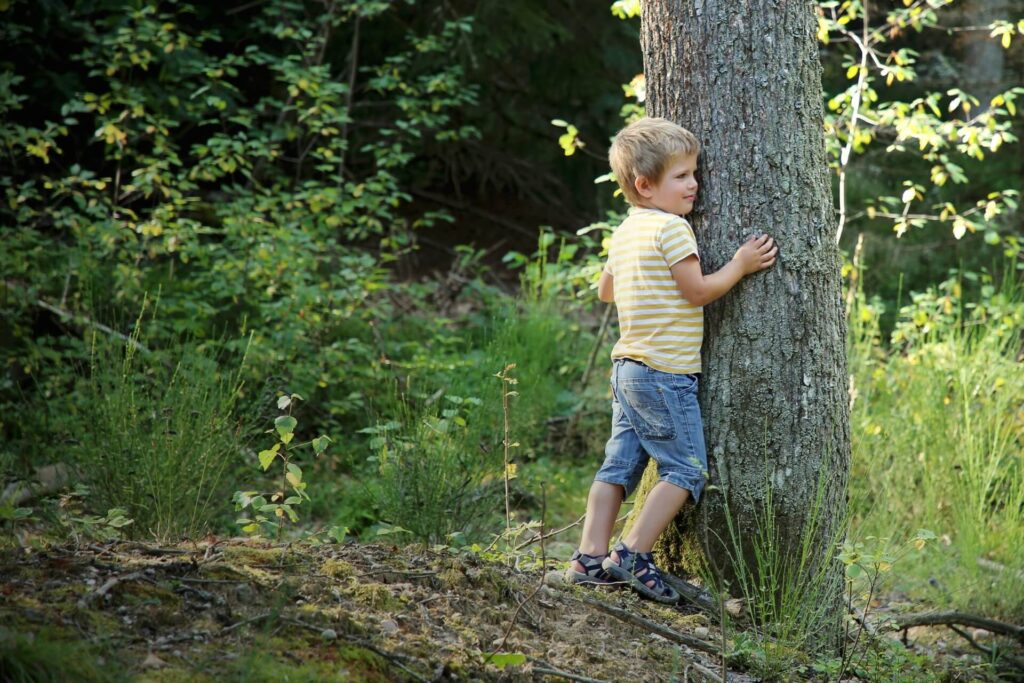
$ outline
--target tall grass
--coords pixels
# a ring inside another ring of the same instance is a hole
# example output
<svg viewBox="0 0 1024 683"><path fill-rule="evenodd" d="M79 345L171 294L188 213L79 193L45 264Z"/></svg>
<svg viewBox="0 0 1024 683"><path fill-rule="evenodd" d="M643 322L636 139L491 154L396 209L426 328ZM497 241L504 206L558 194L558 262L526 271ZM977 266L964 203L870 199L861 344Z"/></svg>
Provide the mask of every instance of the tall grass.
<svg viewBox="0 0 1024 683"><path fill-rule="evenodd" d="M124 508L135 523L126 529L131 534L162 538L196 537L211 525L226 470L241 461L242 426L235 413L240 386L239 376L223 377L214 361L195 352L184 352L177 361L167 364L139 356L140 319L130 340L122 347L94 337L89 369L79 382L77 407L69 417L74 444L69 455L90 488L90 503L100 514L113 507Z"/></svg>
<svg viewBox="0 0 1024 683"><path fill-rule="evenodd" d="M878 322L883 309L877 301L869 304L859 292L852 296L850 349L853 455L851 502L856 534L891 537L910 536L918 527L933 530L941 540L931 552L905 558L902 570L917 595L931 603L1019 619L1024 616L1024 373L1020 360L1021 331L1024 327L1024 286L1010 279L999 289L984 277L959 275L926 292L912 295L910 304L901 308L888 345L883 344ZM965 300L964 291L969 283L977 293L973 301Z"/></svg>
<svg viewBox="0 0 1024 683"><path fill-rule="evenodd" d="M516 396L510 397L508 416L513 470L538 457L560 455L566 429L585 408L581 380L595 342L593 331L580 320L579 307L567 304L565 294L573 285L570 273L574 268L561 247L553 260L546 257L551 240L542 240L538 254L525 263L521 296L495 304L490 322L462 348L440 347L437 352L458 355L449 374L433 377L438 386L419 386L415 396L397 395L397 400L384 404L376 425L364 430L374 436L374 481L368 486L385 522L403 527L422 540L436 541L457 530L471 536L487 529L496 530L505 512L502 504L504 416L502 400L503 382L495 375L512 363ZM513 481L513 497L528 498L532 492L524 491L524 480ZM595 468L600 457L595 448Z"/></svg>

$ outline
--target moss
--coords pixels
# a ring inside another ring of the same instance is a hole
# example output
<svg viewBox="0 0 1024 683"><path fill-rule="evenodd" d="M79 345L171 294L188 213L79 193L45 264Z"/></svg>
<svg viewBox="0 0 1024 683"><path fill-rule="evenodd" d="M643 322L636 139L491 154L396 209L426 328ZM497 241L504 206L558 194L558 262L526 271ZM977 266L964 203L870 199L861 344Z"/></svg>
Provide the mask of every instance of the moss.
<svg viewBox="0 0 1024 683"><path fill-rule="evenodd" d="M321 573L336 579L344 579L352 577L356 573L354 568L350 563L343 560L329 559L322 564L320 569Z"/></svg>
<svg viewBox="0 0 1024 683"><path fill-rule="evenodd" d="M276 639L264 643L260 649L248 652L233 663L227 672L217 678L224 683L246 682L253 683L288 681L292 683L346 682L357 683L389 683L404 676L396 676L389 662L370 650L353 645L326 645L297 652L294 647L285 646L279 655ZM282 660L283 652L288 652L290 659ZM295 662L292 658L301 658L305 661Z"/></svg>
<svg viewBox="0 0 1024 683"><path fill-rule="evenodd" d="M364 582L352 581L343 591L358 602L375 609L389 610L401 608L401 602L392 595L390 589L383 584L372 582Z"/></svg>
<svg viewBox="0 0 1024 683"><path fill-rule="evenodd" d="M209 675L190 669L175 667L167 667L169 668L154 669L140 673L134 680L138 683L210 683L213 679Z"/></svg>
<svg viewBox="0 0 1024 683"><path fill-rule="evenodd" d="M241 545L229 545L224 547L223 552L224 561L246 565L268 565L283 561L286 549L273 547L264 548Z"/></svg>

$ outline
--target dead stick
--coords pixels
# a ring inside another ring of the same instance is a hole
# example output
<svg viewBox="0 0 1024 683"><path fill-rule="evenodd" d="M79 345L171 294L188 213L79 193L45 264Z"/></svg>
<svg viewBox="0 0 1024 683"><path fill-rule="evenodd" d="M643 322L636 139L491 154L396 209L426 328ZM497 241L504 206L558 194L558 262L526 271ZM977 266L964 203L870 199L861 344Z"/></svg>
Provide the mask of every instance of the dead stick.
<svg viewBox="0 0 1024 683"><path fill-rule="evenodd" d="M643 627L671 641L714 655L718 655L719 651L714 645L698 638L681 633L622 609L595 599L584 597L583 602L623 621Z"/></svg>
<svg viewBox="0 0 1024 683"><path fill-rule="evenodd" d="M223 635L242 626L269 618L274 616L275 612L267 612L235 623L229 626L222 628L216 635Z"/></svg>
<svg viewBox="0 0 1024 683"><path fill-rule="evenodd" d="M968 626L979 628L1015 638L1020 641L1024 642L1024 627L1006 623L974 615L953 611L946 612L933 612L905 615L895 618L892 630L902 631L914 626L931 625L948 625L952 624Z"/></svg>
<svg viewBox="0 0 1024 683"><path fill-rule="evenodd" d="M543 667L535 666L531 669L534 674L538 674L546 676L552 676L582 683L608 683L603 680L590 678L578 675L552 668L549 664L545 663Z"/></svg>
<svg viewBox="0 0 1024 683"><path fill-rule="evenodd" d="M967 641L971 645L986 655L986 657L992 658L995 655L994 648L987 648L979 643L969 634L953 625L948 625L948 627ZM1000 659L1011 664L1016 668L1024 670L1024 660L1012 656L1001 652L998 655Z"/></svg>
<svg viewBox="0 0 1024 683"><path fill-rule="evenodd" d="M74 314L51 304L41 299L37 299L35 303L37 306L53 313L66 322L86 327L91 327L99 330L109 335L120 339L136 349L145 353L150 353L150 349L136 340L128 336L92 319L80 314Z"/></svg>
<svg viewBox="0 0 1024 683"><path fill-rule="evenodd" d="M551 532L545 535L538 535L528 540L521 543L513 548L517 551L538 541L542 541L561 533L580 524L585 518L585 514L579 517L576 521L560 529Z"/></svg>
<svg viewBox="0 0 1024 683"><path fill-rule="evenodd" d="M591 598L580 598L587 604L613 616L618 620L639 626L668 640L711 654L719 654L718 648L705 640L701 640L653 622L628 610Z"/></svg>
<svg viewBox="0 0 1024 683"><path fill-rule="evenodd" d="M117 585L124 582L143 579L147 580L143 572L133 572L122 576L116 576L109 579L97 590L82 597L78 602L78 607L83 610L96 600L102 598Z"/></svg>

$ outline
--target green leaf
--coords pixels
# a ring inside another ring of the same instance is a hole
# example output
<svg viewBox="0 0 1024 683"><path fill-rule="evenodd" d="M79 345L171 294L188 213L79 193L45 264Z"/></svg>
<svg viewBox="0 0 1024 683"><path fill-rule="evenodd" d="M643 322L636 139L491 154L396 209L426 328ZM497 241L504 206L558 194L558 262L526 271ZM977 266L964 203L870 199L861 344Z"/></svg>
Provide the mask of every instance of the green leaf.
<svg viewBox="0 0 1024 683"><path fill-rule="evenodd" d="M268 470L273 461L278 455L278 450L275 444L275 448L261 451L258 455L261 466L264 471Z"/></svg>
<svg viewBox="0 0 1024 683"><path fill-rule="evenodd" d="M277 405L278 409L282 410L286 409L290 405L292 400L291 397L286 395L278 398Z"/></svg>
<svg viewBox="0 0 1024 683"><path fill-rule="evenodd" d="M524 664L527 659L526 655L522 653L494 653L489 657L489 662L500 668Z"/></svg>
<svg viewBox="0 0 1024 683"><path fill-rule="evenodd" d="M275 427L284 441L289 435L293 434L294 430L297 425L297 420L291 416L286 415L275 418Z"/></svg>
<svg viewBox="0 0 1024 683"><path fill-rule="evenodd" d="M312 444L317 455L323 454L327 447L332 441L327 435L322 435L312 440Z"/></svg>

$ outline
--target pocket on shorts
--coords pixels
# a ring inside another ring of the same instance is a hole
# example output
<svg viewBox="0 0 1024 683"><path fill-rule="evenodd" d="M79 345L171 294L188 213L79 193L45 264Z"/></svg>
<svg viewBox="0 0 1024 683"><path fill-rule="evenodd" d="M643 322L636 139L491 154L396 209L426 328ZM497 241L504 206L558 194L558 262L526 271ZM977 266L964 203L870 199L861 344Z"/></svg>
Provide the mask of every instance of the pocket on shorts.
<svg viewBox="0 0 1024 683"><path fill-rule="evenodd" d="M646 439L664 441L676 439L675 424L669 407L662 392L654 387L631 387L620 384L621 399L628 407L628 413L634 428L641 439Z"/></svg>

